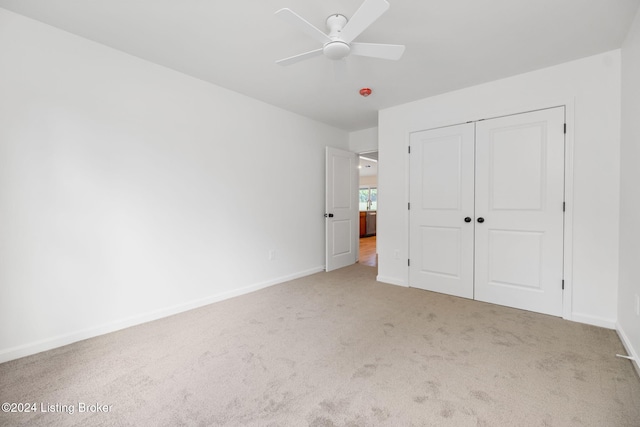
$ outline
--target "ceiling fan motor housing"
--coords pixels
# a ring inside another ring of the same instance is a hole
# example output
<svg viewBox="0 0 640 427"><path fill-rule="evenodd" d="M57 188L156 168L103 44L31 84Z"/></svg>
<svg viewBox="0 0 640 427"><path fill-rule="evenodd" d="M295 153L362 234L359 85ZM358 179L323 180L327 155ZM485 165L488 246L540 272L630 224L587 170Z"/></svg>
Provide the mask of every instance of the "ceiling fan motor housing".
<svg viewBox="0 0 640 427"><path fill-rule="evenodd" d="M338 60L342 59L347 56L350 52L350 48L348 44L342 41L333 41L325 44L323 48L323 52L325 56L329 58L334 60Z"/></svg>
<svg viewBox="0 0 640 427"><path fill-rule="evenodd" d="M340 38L340 33L348 21L345 16L339 14L329 15L326 21L326 25L329 30L329 36L332 40L323 46L323 54L330 59L339 60L344 58L350 54L350 46Z"/></svg>

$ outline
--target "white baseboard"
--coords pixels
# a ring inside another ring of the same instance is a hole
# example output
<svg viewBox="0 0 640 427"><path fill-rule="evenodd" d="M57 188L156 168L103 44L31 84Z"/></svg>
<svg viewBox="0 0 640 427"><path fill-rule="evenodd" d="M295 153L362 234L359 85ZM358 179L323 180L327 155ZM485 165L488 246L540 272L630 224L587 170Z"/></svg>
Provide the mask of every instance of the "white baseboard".
<svg viewBox="0 0 640 427"><path fill-rule="evenodd" d="M639 349L635 349L628 338L628 337L620 325L616 322L616 330L619 336L626 351L628 356L634 358L631 361L639 377L640 377L640 358L638 354Z"/></svg>
<svg viewBox="0 0 640 427"><path fill-rule="evenodd" d="M400 279L382 276L378 275L375 279L380 282L394 285L404 287L408 287L408 285L404 280Z"/></svg>
<svg viewBox="0 0 640 427"><path fill-rule="evenodd" d="M209 296L204 298L126 318L89 328L6 349L0 351L0 364L5 362L49 350L76 342L159 319L231 298L253 292L271 286L324 271L324 266L314 268L236 289Z"/></svg>
<svg viewBox="0 0 640 427"><path fill-rule="evenodd" d="M571 316L571 321L592 325L609 329L616 329L616 320L612 319L608 319L595 316L587 315L573 312Z"/></svg>

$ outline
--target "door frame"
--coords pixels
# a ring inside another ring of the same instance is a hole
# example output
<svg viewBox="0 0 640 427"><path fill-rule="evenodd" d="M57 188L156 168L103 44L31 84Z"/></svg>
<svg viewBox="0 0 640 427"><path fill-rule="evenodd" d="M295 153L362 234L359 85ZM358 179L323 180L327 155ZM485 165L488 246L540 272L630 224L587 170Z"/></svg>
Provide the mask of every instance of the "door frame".
<svg viewBox="0 0 640 427"><path fill-rule="evenodd" d="M555 102L549 102L496 111L478 116L471 117L465 120L446 121L436 126L408 129L405 138L406 152L409 153L411 134L419 132L453 126L470 122L474 122L559 107L564 107L566 130L565 134L564 183L564 193L565 207L563 245L563 275L564 285L562 318L568 320L575 320L572 314L573 276L573 213L574 139L575 109L575 99L559 99ZM406 203L409 203L411 174L409 154L406 155L406 173L405 177L406 187L405 193ZM406 215L407 254L410 254L410 212L408 209ZM409 265L406 269L407 286L411 286L409 279Z"/></svg>

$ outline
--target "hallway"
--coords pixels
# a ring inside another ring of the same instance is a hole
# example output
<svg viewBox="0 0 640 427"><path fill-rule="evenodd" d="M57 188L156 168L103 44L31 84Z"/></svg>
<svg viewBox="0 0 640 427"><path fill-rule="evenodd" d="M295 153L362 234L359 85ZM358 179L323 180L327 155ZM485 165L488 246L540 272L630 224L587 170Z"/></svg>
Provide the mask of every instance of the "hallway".
<svg viewBox="0 0 640 427"><path fill-rule="evenodd" d="M359 238L359 263L364 265L376 267L377 266L376 247L376 236L374 236Z"/></svg>

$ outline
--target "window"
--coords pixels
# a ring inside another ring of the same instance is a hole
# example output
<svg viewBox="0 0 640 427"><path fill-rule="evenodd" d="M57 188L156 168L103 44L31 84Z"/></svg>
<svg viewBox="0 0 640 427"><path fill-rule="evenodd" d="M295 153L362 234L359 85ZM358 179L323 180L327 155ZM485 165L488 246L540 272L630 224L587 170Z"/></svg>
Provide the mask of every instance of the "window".
<svg viewBox="0 0 640 427"><path fill-rule="evenodd" d="M373 210L373 211L377 210L377 187L362 187L359 191L359 210L362 211Z"/></svg>

